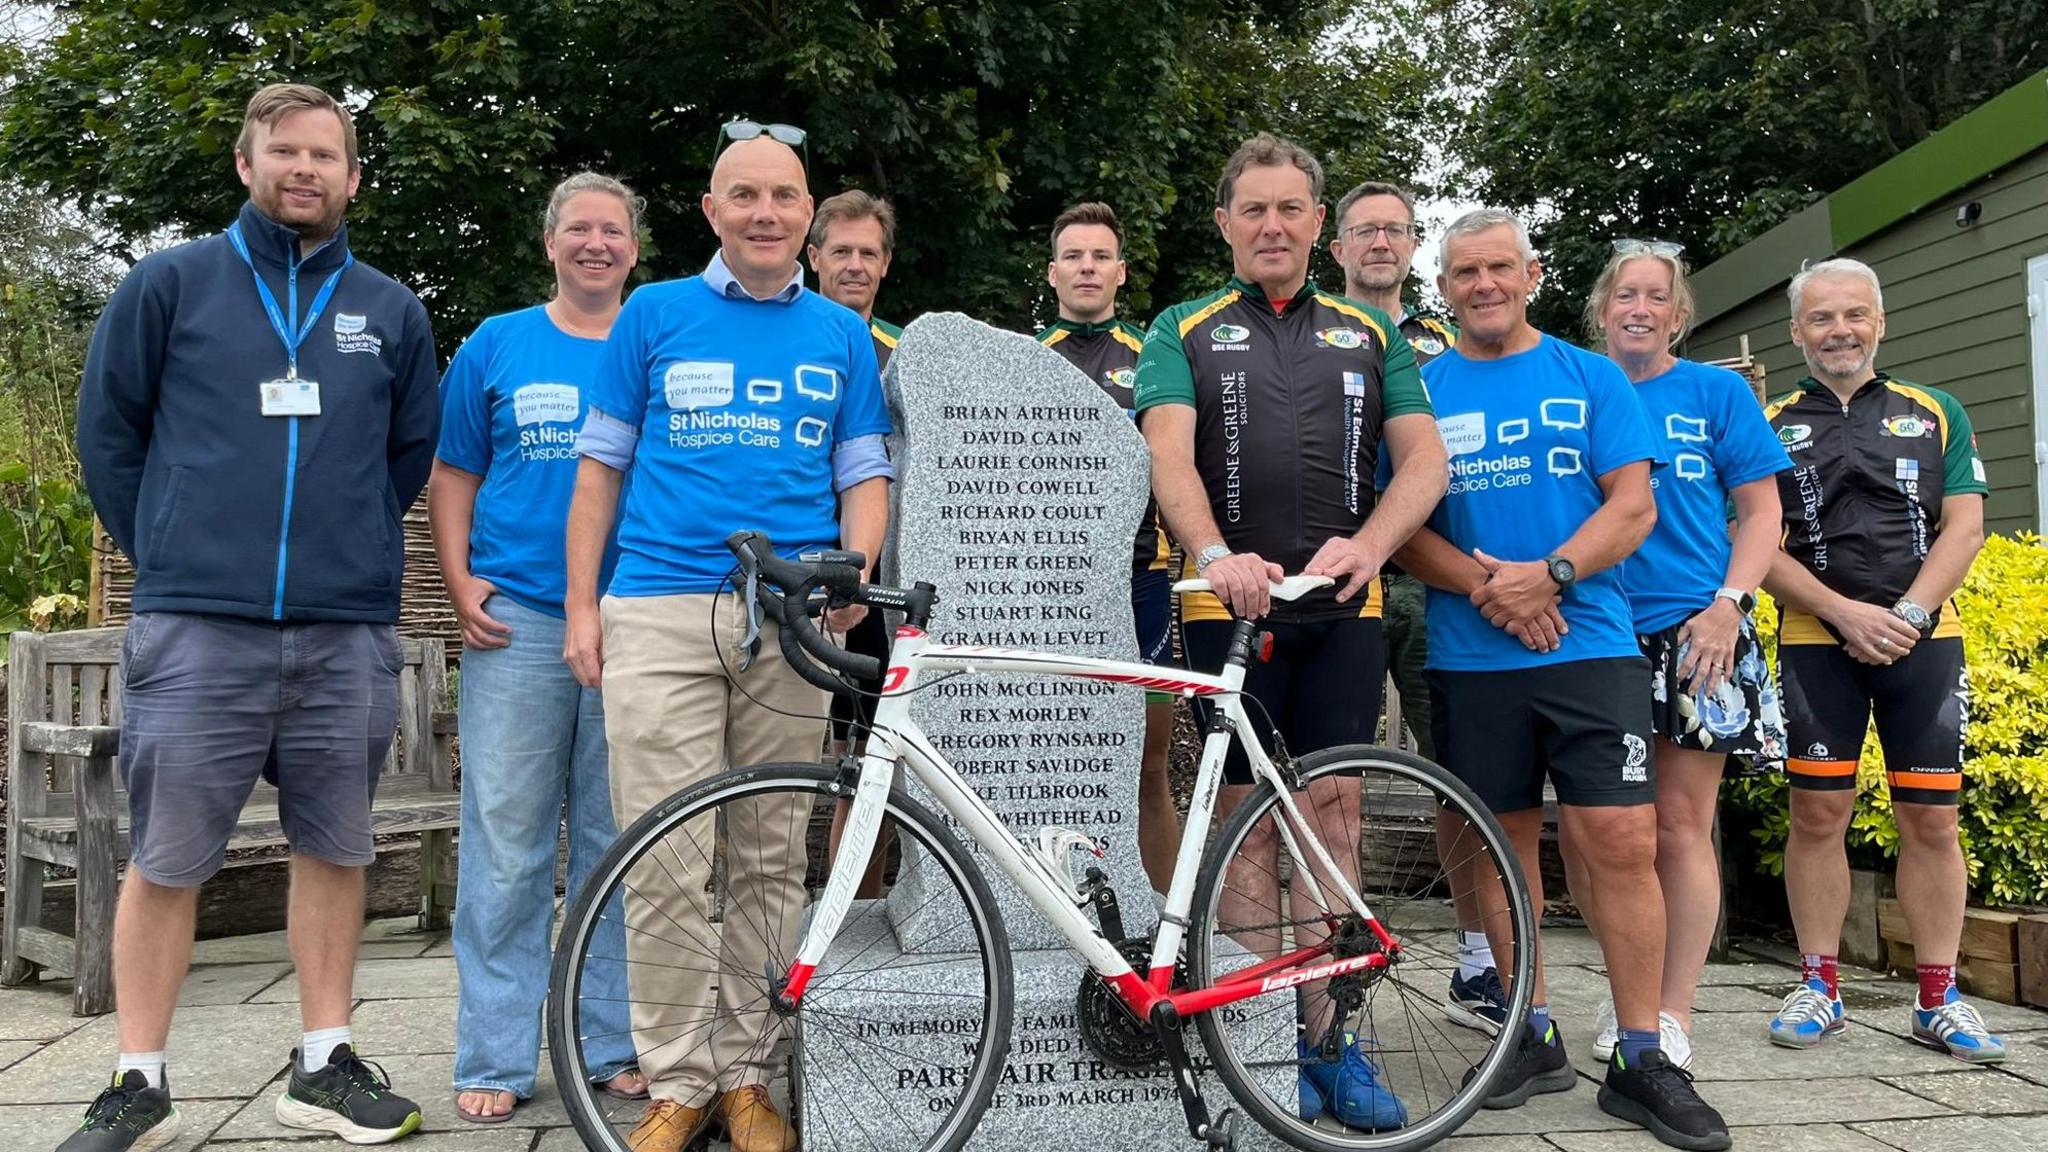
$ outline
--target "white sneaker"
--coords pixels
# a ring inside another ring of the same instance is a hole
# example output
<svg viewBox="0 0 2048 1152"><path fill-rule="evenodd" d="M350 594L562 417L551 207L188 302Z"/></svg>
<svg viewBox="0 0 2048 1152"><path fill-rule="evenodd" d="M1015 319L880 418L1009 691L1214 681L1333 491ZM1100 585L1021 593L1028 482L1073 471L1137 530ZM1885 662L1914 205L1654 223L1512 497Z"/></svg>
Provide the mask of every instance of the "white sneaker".
<svg viewBox="0 0 2048 1152"><path fill-rule="evenodd" d="M1618 1041L1618 1025L1614 1001L1610 995L1602 1004L1596 1015L1597 1027L1592 1049L1602 1063L1609 1062Z"/></svg>
<svg viewBox="0 0 2048 1152"><path fill-rule="evenodd" d="M1659 1046L1673 1065L1681 1069L1689 1070L1692 1060L1692 1046L1688 1035L1673 1015L1667 1012L1659 1011ZM1618 1041L1618 1024L1613 1002L1610 997L1601 1006L1596 1017L1598 1027L1593 1044L1595 1053L1602 1062L1610 1061Z"/></svg>

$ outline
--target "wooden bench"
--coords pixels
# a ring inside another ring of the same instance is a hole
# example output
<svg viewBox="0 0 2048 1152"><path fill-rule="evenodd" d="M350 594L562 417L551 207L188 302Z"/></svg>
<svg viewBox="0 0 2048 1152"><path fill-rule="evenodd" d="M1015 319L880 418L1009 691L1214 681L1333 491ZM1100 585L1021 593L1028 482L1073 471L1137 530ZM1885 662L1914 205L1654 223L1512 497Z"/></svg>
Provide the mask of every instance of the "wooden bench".
<svg viewBox="0 0 2048 1152"><path fill-rule="evenodd" d="M69 974L74 981L74 1012L83 1016L114 1009L111 942L119 867L129 854L127 801L117 771L121 701L116 667L125 629L117 626L48 634L14 632L8 648L8 787L4 929L0 929L0 984L24 984L45 971ZM443 711L447 656L442 639L404 640L398 730L377 791L372 820L376 835L418 833L421 847L420 905L423 928L445 928L453 903L453 838L461 809L452 778L453 712ZM259 781L241 814L228 847L241 850L286 843L275 788ZM75 870L75 928L70 936L42 924L46 864Z"/></svg>

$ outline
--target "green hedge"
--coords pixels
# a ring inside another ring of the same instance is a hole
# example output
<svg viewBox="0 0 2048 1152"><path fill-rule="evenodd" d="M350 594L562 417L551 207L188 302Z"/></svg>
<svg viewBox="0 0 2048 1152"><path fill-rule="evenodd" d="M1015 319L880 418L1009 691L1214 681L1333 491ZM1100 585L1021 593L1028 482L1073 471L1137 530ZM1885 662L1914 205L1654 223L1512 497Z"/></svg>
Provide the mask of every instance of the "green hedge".
<svg viewBox="0 0 2048 1152"><path fill-rule="evenodd" d="M1964 626L1970 694L1960 828L1974 901L1996 904L2048 904L2048 547L2030 533L2015 537L1991 536L1956 599ZM1871 867L1897 855L1898 835L1883 774L1882 754L1872 733L1866 735L1859 775L1860 795L1848 838L1853 863ZM1763 867L1780 874L1788 824L1783 776L1732 781L1722 792L1730 824L1751 828ZM1759 627L1775 657L1776 609L1765 596L1758 607Z"/></svg>

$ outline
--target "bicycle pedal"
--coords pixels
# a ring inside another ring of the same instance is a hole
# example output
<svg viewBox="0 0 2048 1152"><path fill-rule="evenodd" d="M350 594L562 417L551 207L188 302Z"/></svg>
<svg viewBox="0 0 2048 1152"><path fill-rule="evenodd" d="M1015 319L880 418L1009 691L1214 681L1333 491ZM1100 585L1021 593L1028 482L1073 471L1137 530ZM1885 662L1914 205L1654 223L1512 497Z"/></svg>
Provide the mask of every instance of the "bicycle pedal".
<svg viewBox="0 0 2048 1152"><path fill-rule="evenodd" d="M1236 1147L1235 1134L1235 1123L1236 1117L1234 1108L1225 1108L1209 1126L1204 1136L1207 1146L1213 1149L1220 1149L1229 1152Z"/></svg>

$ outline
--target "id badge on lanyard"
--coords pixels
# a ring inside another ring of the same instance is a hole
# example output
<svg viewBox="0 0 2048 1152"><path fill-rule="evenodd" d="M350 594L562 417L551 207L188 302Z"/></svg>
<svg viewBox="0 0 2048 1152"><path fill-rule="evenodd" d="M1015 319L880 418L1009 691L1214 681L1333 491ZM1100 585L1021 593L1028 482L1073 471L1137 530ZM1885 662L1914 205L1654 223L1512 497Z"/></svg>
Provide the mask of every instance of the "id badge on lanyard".
<svg viewBox="0 0 2048 1152"><path fill-rule="evenodd" d="M287 363L285 376L258 382L260 413L267 417L317 417L321 411L319 381L299 377L296 364L297 354L349 267L353 264L353 253L346 255L342 266L328 277L314 297L303 323L295 328L290 322L297 314L297 266L289 271L287 305L283 310L258 270L236 223L226 233L238 255L249 268L270 325L284 347Z"/></svg>

